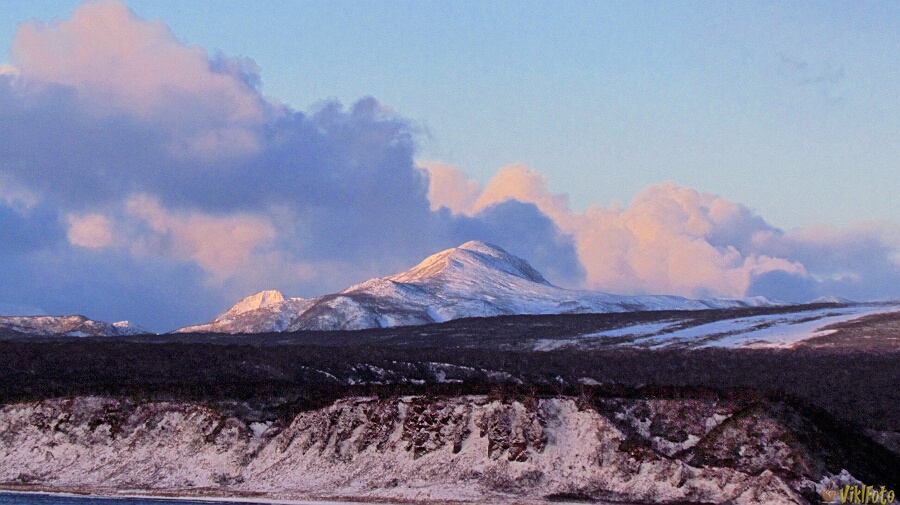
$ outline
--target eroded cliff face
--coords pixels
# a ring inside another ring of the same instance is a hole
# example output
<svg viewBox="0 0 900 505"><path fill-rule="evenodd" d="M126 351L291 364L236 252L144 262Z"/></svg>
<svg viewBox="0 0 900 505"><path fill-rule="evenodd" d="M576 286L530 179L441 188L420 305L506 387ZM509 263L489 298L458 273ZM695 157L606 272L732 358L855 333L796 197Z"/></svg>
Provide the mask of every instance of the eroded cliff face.
<svg viewBox="0 0 900 505"><path fill-rule="evenodd" d="M737 406L723 402L691 400L610 400L589 405L574 398L503 400L478 396L455 397L348 398L323 409L301 413L288 422L248 424L207 407L181 403L134 403L94 397L14 404L0 408L0 483L57 489L132 490L220 494L265 493L282 497L442 501L539 501L554 497L645 503L667 502L738 503L806 503L800 494L813 492L824 471L802 448L791 444L788 427L764 415L749 416Z"/></svg>

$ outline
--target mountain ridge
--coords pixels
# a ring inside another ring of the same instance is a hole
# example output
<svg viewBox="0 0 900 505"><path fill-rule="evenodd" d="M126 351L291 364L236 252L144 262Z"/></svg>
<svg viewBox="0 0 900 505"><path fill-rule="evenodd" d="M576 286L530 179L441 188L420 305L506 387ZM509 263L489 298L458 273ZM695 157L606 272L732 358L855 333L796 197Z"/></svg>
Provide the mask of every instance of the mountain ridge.
<svg viewBox="0 0 900 505"><path fill-rule="evenodd" d="M174 332L253 333L310 330L349 330L426 324L467 317L484 317L501 315L621 312L639 310L689 310L778 305L765 298L693 300L673 295L651 295L631 296L562 288L552 284L526 261L495 245L478 241L469 241L460 246L433 254L408 270L386 277L370 279L339 292L308 299L298 298L285 299L278 291L264 291L248 297L208 323L180 328Z"/></svg>
<svg viewBox="0 0 900 505"><path fill-rule="evenodd" d="M0 316L0 331L14 332L27 335L44 336L62 335L75 337L88 336L127 336L152 333L145 329L126 321L111 323L94 320L82 315L55 316L42 315L36 316Z"/></svg>

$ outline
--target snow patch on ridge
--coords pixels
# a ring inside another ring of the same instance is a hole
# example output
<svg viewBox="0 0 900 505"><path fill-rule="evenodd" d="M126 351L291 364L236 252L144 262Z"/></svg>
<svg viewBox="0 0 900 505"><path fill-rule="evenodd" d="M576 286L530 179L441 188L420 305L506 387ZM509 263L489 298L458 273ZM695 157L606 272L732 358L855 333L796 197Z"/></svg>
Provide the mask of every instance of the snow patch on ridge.
<svg viewBox="0 0 900 505"><path fill-rule="evenodd" d="M789 348L804 340L829 334L834 331L822 329L832 324L848 322L872 315L885 313L900 312L900 306L878 304L820 308L781 314L770 314L721 320L702 324L691 324L691 317L667 321L632 325L610 330L582 335L576 340L555 341L552 345L556 348L574 345L588 339L619 338L634 337L626 344L634 346L654 348L673 347L716 347ZM534 350L546 350L550 343L543 343Z"/></svg>

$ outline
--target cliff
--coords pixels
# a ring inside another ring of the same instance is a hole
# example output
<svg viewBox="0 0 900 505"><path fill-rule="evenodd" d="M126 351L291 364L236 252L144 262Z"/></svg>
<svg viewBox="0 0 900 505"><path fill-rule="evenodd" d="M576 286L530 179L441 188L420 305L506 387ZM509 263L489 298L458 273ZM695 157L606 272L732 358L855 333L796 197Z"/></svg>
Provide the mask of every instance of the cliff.
<svg viewBox="0 0 900 505"><path fill-rule="evenodd" d="M256 496L283 498L409 501L526 502L556 499L652 503L806 503L837 469L832 456L815 450L828 436L787 406L758 408L721 400L548 399L466 396L445 398L416 396L396 398L346 398L325 408L303 412L287 420L248 423L209 407L187 403L138 403L96 396L11 404L0 407L0 485L7 488L82 491L113 493L131 489L154 494Z"/></svg>

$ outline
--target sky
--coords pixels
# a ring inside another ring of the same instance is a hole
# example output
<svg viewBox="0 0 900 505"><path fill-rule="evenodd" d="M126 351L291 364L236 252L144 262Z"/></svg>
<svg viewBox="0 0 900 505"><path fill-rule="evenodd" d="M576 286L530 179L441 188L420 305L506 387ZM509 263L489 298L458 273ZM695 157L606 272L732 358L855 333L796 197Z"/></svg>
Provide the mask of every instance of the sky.
<svg viewBox="0 0 900 505"><path fill-rule="evenodd" d="M900 74L900 4L888 2L194 2L138 1L89 3L38 0L5 4L0 25L0 313L80 313L103 320L130 319L158 332L208 320L242 297L272 287L292 296L314 296L408 268L428 254L474 239L491 241L527 259L558 285L627 294L664 293L693 297L762 295L794 302L832 294L860 300L900 298Z"/></svg>

